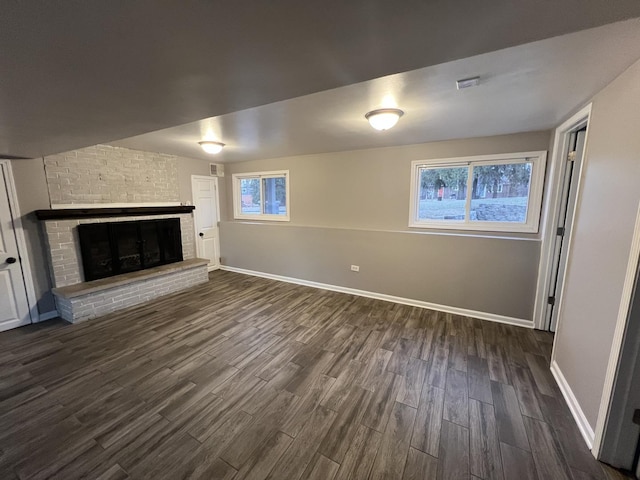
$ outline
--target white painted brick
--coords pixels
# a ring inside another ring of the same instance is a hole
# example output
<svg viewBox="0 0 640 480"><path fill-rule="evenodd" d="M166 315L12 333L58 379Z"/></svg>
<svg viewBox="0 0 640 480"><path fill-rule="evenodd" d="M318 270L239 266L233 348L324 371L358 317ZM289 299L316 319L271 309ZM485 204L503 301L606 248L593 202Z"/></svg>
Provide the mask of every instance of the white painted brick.
<svg viewBox="0 0 640 480"><path fill-rule="evenodd" d="M176 201L180 198L177 181L178 165L177 156L138 151L105 145L97 145L83 149L45 157L44 161L51 203L133 203L163 201ZM49 221L44 222L45 237L50 249L49 263L54 286L61 287L82 281L81 264L76 226L82 223L121 221L159 217L136 217ZM196 258L193 216L189 214L180 215L184 259ZM166 215L159 218L169 218L175 215Z"/></svg>
<svg viewBox="0 0 640 480"><path fill-rule="evenodd" d="M179 190L177 182L177 157L170 155L161 155L105 145L99 145L52 156L45 157L45 169L52 203L104 203L171 201L179 201Z"/></svg>

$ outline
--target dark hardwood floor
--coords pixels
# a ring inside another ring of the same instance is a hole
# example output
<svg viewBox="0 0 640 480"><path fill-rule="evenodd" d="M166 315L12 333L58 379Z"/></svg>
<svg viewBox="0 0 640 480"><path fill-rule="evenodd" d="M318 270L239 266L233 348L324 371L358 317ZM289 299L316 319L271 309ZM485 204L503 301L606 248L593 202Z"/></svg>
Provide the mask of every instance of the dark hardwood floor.
<svg viewBox="0 0 640 480"><path fill-rule="evenodd" d="M366 479L599 479L616 478L590 455L548 369L552 334L220 271L212 273L210 282L196 289L76 326L53 321L0 334L0 479L143 479Z"/></svg>

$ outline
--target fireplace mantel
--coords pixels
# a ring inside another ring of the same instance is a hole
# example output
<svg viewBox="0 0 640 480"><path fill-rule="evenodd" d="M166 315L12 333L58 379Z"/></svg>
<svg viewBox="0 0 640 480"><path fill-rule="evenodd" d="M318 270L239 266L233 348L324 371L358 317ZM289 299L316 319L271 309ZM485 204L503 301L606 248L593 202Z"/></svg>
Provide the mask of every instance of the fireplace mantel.
<svg viewBox="0 0 640 480"><path fill-rule="evenodd" d="M138 216L163 215L172 214L187 214L192 212L196 206L189 205L187 206L160 206L138 207L80 208L36 210L35 214L38 220L52 220L73 219L111 217Z"/></svg>

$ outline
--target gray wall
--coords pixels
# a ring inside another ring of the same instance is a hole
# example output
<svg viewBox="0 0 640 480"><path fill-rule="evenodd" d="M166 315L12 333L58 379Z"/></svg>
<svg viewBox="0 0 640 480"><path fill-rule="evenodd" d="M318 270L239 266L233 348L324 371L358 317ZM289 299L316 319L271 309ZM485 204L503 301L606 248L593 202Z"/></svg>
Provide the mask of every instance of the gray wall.
<svg viewBox="0 0 640 480"><path fill-rule="evenodd" d="M538 150L547 150L551 133L544 131L501 136L438 142L416 145L254 161L226 165L226 206L221 227L221 252L224 265L366 290L444 305L528 320L532 318L540 246L538 234L479 235L471 233L413 230L408 228L409 206L410 163L414 160ZM286 224L234 221L233 214L231 174L241 172L277 170L289 169L291 178L291 222ZM360 273L354 273L348 269L351 264L360 265Z"/></svg>
<svg viewBox="0 0 640 480"><path fill-rule="evenodd" d="M55 310L55 303L50 292L51 283L47 258L47 251L41 227L33 212L39 209L50 209L50 200L43 158L31 159L12 160L11 164L18 197L18 201L27 244L27 249L31 264L38 304L38 312L43 313ZM209 167L206 161L180 157L175 157L178 165L177 174L168 180L178 187L179 201L184 202L192 202L191 189L191 174L208 175ZM108 166L103 170L107 173L112 173ZM221 190L224 196L223 188Z"/></svg>
<svg viewBox="0 0 640 480"><path fill-rule="evenodd" d="M640 136L637 129L640 124L640 61L639 61L594 97L583 170L580 197L578 201L561 312L555 346L555 359L591 426L595 429L627 266L640 196Z"/></svg>

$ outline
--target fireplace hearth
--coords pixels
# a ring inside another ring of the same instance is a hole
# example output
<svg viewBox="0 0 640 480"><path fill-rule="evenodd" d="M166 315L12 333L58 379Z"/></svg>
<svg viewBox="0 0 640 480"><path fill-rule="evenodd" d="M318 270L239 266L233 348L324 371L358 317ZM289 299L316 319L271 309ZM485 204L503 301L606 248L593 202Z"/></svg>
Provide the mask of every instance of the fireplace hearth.
<svg viewBox="0 0 640 480"><path fill-rule="evenodd" d="M180 224L180 218L160 219L101 223L78 224L78 230L85 282L121 274L142 270L183 260Z"/></svg>

